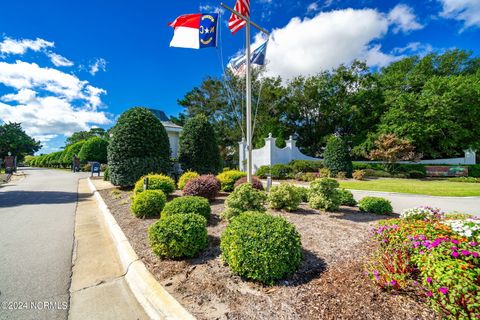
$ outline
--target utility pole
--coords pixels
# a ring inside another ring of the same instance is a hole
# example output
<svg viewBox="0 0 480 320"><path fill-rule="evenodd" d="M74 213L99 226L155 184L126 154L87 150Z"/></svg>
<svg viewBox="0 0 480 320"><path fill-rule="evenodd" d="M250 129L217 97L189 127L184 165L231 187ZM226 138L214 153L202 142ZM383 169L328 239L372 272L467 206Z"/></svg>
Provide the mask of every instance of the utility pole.
<svg viewBox="0 0 480 320"><path fill-rule="evenodd" d="M259 26L251 20L235 10L229 7L223 3L220 3L222 7L241 18L246 22L246 124L247 160L247 182L252 183L252 148L252 105L251 82L251 67L250 34L250 30L251 26L253 26L268 36L271 34L263 28Z"/></svg>

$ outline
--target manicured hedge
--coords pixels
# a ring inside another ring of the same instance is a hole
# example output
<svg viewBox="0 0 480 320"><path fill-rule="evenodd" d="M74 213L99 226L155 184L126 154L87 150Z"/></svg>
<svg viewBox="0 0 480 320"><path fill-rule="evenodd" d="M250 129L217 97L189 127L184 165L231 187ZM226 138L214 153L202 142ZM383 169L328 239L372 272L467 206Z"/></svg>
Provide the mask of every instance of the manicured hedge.
<svg viewBox="0 0 480 320"><path fill-rule="evenodd" d="M139 218L145 218L158 217L163 209L165 205L167 200L165 195L162 191L158 190L147 190L137 195L134 199L131 206L132 214Z"/></svg>
<svg viewBox="0 0 480 320"><path fill-rule="evenodd" d="M216 178L220 181L221 185L221 190L227 192L232 192L234 188L235 182L241 178L246 176L246 174L247 173L236 170L231 170L220 173Z"/></svg>
<svg viewBox="0 0 480 320"><path fill-rule="evenodd" d="M206 198L195 196L185 196L176 198L166 204L161 214L162 218L170 216L174 214L198 214L204 217L208 220L210 216L211 212L211 208L209 202Z"/></svg>
<svg viewBox="0 0 480 320"><path fill-rule="evenodd" d="M144 191L144 178L148 178L148 190L161 190L167 195L171 194L175 189L175 183L173 179L168 176L161 174L150 174L140 178L135 184L134 190L134 194L136 195Z"/></svg>
<svg viewBox="0 0 480 320"><path fill-rule="evenodd" d="M359 204L359 209L364 212L376 214L389 214L393 212L393 209L389 200L380 197L376 197L368 196L361 199L358 204Z"/></svg>

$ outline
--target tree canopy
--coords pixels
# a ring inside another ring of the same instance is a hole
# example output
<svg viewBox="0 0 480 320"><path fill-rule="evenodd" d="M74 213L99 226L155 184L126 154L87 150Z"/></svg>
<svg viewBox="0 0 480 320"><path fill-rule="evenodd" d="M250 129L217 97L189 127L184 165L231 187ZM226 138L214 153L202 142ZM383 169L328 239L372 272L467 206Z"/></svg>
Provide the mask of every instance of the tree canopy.
<svg viewBox="0 0 480 320"><path fill-rule="evenodd" d="M0 125L0 159L3 159L10 151L13 156L17 156L20 161L26 155L33 155L36 151L40 150L42 146L40 141L38 141L26 134L22 128L20 123L5 123L2 125Z"/></svg>

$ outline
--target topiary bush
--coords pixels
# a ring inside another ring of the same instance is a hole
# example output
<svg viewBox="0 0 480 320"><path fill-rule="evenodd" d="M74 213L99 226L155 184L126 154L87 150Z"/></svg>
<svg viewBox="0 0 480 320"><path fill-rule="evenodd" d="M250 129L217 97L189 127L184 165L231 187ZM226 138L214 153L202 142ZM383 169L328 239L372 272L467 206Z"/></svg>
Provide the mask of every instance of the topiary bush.
<svg viewBox="0 0 480 320"><path fill-rule="evenodd" d="M145 108L135 107L123 113L118 120L116 125L111 130L112 135L107 149L108 157L108 163L110 170L110 179L113 184L119 186L133 186L140 177L152 172L164 173L165 174L171 171L170 153L171 154L168 137L164 127L158 118L150 111Z"/></svg>
<svg viewBox="0 0 480 320"><path fill-rule="evenodd" d="M353 207L357 205L357 201L355 200L353 195L351 191L344 189L338 189L338 190L340 193L341 201L341 205Z"/></svg>
<svg viewBox="0 0 480 320"><path fill-rule="evenodd" d="M181 177L179 178L178 183L178 188L181 190L183 190L185 186L188 181L198 177L201 176L196 172L192 171L188 171L184 173L183 173Z"/></svg>
<svg viewBox="0 0 480 320"><path fill-rule="evenodd" d="M322 178L314 181L310 183L309 198L309 206L314 209L320 209L328 211L334 211L338 210L341 203L341 196L340 191L335 188L339 188L339 184L336 180L329 178Z"/></svg>
<svg viewBox="0 0 480 320"><path fill-rule="evenodd" d="M364 212L376 214L389 214L393 212L393 209L389 200L379 197L374 197L368 196L361 199L358 204L359 204L359 209Z"/></svg>
<svg viewBox="0 0 480 320"><path fill-rule="evenodd" d="M215 176L211 175L203 175L199 177L189 180L186 184L183 190L183 196L198 196L203 197L209 200L214 200L218 194L220 190L221 184Z"/></svg>
<svg viewBox="0 0 480 320"><path fill-rule="evenodd" d="M245 212L232 221L227 227L221 238L220 246L222 254L222 258L229 266L232 272L243 277L261 282L267 284L271 284L292 274L298 269L301 261L301 242L299 233L296 231L295 226L283 218L273 216L260 212Z"/></svg>
<svg viewBox="0 0 480 320"><path fill-rule="evenodd" d="M80 150L78 156L81 162L94 161L101 163L107 163L107 153L108 141L99 137L93 137L85 141Z"/></svg>
<svg viewBox="0 0 480 320"><path fill-rule="evenodd" d="M140 178L135 184L134 190L134 194L137 195L144 191L144 178L148 178L148 190L161 190L166 195L168 195L175 191L175 183L173 179L168 176L161 174L149 174Z"/></svg>
<svg viewBox="0 0 480 320"><path fill-rule="evenodd" d="M220 181L221 185L221 190L226 192L230 192L233 191L235 184L236 181L246 176L246 174L247 173L236 170L231 170L220 173L216 178Z"/></svg>
<svg viewBox="0 0 480 320"><path fill-rule="evenodd" d="M147 190L137 195L134 199L131 206L131 210L134 216L141 218L148 218L155 217L159 216L163 209L167 201L166 196L162 191L158 190Z"/></svg>
<svg viewBox="0 0 480 320"><path fill-rule="evenodd" d="M351 177L352 173L353 167L348 146L345 141L341 138L336 136L332 136L327 140L326 148L324 154L324 159L323 163L325 167L329 169L333 176L335 176L340 172L345 172L347 177Z"/></svg>
<svg viewBox="0 0 480 320"><path fill-rule="evenodd" d="M262 182L256 177L254 175L252 178L252 184L251 184L255 189L262 190L263 192L264 188ZM247 183L247 177L242 177L235 182L234 188L237 188L239 185Z"/></svg>
<svg viewBox="0 0 480 320"><path fill-rule="evenodd" d="M180 258L191 258L197 256L208 244L208 237L206 225L207 221L203 216L195 214L175 214L161 219L149 227L148 231L149 243L153 251L157 256L177 259Z"/></svg>
<svg viewBox="0 0 480 320"><path fill-rule="evenodd" d="M226 219L230 221L237 216L242 213L248 211L266 211L264 206L267 197L263 191L258 190L254 188L249 184L242 184L235 189L227 198L225 202L226 208L221 214L222 218Z"/></svg>
<svg viewBox="0 0 480 320"><path fill-rule="evenodd" d="M161 214L162 219L163 218L176 214L198 214L202 216L208 220L210 216L211 212L211 208L209 202L206 198L195 196L185 196L176 198L166 204Z"/></svg>
<svg viewBox="0 0 480 320"><path fill-rule="evenodd" d="M289 163L289 167L290 167L293 174L296 174L301 172L303 173L312 172L316 172L320 171L318 170L324 167L322 161L318 160L293 160Z"/></svg>
<svg viewBox="0 0 480 320"><path fill-rule="evenodd" d="M297 210L299 205L302 201L302 194L299 192L297 187L291 184L283 183L272 187L268 195L267 202L270 208L275 209L283 209L287 211L293 211Z"/></svg>
<svg viewBox="0 0 480 320"><path fill-rule="evenodd" d="M203 174L216 174L222 169L222 165L215 131L205 115L197 115L187 120L180 135L179 148L179 161L182 167L186 170L191 170Z"/></svg>

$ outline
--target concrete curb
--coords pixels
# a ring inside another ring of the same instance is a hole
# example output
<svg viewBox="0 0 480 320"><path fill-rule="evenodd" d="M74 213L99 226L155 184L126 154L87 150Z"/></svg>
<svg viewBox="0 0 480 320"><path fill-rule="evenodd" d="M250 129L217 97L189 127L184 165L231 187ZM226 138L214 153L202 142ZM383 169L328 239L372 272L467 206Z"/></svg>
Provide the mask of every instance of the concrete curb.
<svg viewBox="0 0 480 320"><path fill-rule="evenodd" d="M94 195L115 246L125 274L125 279L135 297L146 313L152 319L187 319L196 319L188 311L163 288L145 266L133 249L128 240L113 216L90 178L88 178L88 184Z"/></svg>

